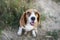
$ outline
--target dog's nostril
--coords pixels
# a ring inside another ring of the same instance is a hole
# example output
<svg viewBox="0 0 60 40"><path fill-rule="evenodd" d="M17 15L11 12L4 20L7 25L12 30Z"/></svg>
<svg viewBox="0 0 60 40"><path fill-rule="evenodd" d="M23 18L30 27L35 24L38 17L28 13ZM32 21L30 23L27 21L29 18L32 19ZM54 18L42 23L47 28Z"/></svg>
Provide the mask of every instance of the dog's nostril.
<svg viewBox="0 0 60 40"><path fill-rule="evenodd" d="M36 17L31 17L31 21L32 19L34 22L35 18Z"/></svg>

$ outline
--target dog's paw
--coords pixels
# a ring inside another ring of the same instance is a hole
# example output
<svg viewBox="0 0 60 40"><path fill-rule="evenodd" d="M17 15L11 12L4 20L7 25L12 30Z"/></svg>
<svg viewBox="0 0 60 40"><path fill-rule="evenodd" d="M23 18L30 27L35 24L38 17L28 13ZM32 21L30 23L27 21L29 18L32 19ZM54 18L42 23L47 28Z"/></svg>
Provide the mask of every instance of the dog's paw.
<svg viewBox="0 0 60 40"><path fill-rule="evenodd" d="M32 36L34 37L38 36L37 35L34 29L32 32Z"/></svg>
<svg viewBox="0 0 60 40"><path fill-rule="evenodd" d="M22 35L22 32L19 32L18 30L17 35Z"/></svg>
<svg viewBox="0 0 60 40"><path fill-rule="evenodd" d="M19 28L18 33L17 31L17 35L22 35L22 28Z"/></svg>

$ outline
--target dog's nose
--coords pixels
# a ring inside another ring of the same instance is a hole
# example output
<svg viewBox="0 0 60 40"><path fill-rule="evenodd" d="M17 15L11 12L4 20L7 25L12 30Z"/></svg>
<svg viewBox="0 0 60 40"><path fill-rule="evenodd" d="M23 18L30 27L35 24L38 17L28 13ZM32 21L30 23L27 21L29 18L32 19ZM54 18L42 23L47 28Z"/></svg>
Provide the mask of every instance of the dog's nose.
<svg viewBox="0 0 60 40"><path fill-rule="evenodd" d="M34 22L35 18L36 17L31 17L31 21L32 19Z"/></svg>

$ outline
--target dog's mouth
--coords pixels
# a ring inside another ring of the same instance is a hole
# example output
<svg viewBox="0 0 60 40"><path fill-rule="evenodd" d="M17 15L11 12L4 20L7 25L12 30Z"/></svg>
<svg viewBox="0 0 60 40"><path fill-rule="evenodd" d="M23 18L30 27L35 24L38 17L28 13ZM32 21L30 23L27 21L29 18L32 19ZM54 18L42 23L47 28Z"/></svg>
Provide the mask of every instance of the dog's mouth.
<svg viewBox="0 0 60 40"><path fill-rule="evenodd" d="M29 23L32 24L30 25L34 26L34 21L33 21Z"/></svg>

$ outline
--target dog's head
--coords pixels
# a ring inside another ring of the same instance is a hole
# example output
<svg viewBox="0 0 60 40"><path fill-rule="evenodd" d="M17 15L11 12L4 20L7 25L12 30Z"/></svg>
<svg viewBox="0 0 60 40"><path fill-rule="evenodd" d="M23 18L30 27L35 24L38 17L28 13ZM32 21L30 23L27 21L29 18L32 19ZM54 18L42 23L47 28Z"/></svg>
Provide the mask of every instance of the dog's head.
<svg viewBox="0 0 60 40"><path fill-rule="evenodd" d="M22 16L20 20L20 26L25 26L23 25L29 24L33 26L35 23L38 23L39 25L40 21L40 13L35 9L29 9L25 11Z"/></svg>

